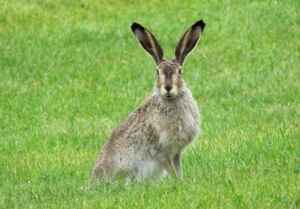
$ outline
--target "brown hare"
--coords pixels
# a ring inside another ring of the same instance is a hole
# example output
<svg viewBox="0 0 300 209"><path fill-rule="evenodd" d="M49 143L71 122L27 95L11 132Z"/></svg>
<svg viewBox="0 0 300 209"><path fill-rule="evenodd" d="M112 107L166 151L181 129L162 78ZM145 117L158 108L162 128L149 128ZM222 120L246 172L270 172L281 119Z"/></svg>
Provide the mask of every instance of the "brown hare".
<svg viewBox="0 0 300 209"><path fill-rule="evenodd" d="M154 35L138 23L133 23L131 29L143 47L154 59L156 63L156 81L154 90L151 96L145 99L144 103L128 116L126 120L114 130L110 138L104 145L92 172L92 183L97 180L104 181L110 181L121 177L127 180L135 180L140 181L146 179L159 177L168 174L181 178L181 154L185 147L196 137L200 130L199 110L196 102L192 96L192 94L182 78L182 66L185 58L190 51L194 48L200 37L205 27L204 21L200 20L193 24L183 35L177 45L175 52L175 59L166 61L163 57L163 51Z"/></svg>

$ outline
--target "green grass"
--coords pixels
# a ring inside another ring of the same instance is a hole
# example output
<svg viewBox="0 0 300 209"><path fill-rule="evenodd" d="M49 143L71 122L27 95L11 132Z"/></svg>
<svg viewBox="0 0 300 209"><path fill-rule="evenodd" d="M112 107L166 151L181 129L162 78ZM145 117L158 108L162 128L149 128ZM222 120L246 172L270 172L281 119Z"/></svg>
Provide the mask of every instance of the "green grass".
<svg viewBox="0 0 300 209"><path fill-rule="evenodd" d="M0 0L0 208L180 208L211 208L296 209L300 206L300 2L295 0L279 1L273 0L257 1L219 0L156 1L52 0ZM94 189L86 188L91 169L101 146L111 132L143 99L152 89L155 74L153 61L139 46L131 33L129 26L134 21L144 24L157 35L169 58L173 57L173 51L180 36L187 27L200 18L206 20L207 26L200 44L185 64L184 77L202 109L203 135L185 152L183 162L184 180L166 179L158 183L144 183L128 185L116 184L102 185Z"/></svg>

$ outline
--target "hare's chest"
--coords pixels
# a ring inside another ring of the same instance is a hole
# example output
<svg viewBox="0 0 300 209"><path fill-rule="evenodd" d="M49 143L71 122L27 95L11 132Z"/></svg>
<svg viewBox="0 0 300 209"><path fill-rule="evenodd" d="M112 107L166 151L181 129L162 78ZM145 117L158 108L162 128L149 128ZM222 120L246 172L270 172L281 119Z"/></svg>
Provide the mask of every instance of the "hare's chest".
<svg viewBox="0 0 300 209"><path fill-rule="evenodd" d="M193 109L190 107L184 107L180 109L179 108L175 111L168 113L170 114L162 115L161 114L159 122L157 125L158 132L159 134L159 138L158 142L160 147L167 149L171 149L176 151L183 149L187 145L194 139L197 134L199 130L198 119L198 110L192 111ZM198 107L193 107L196 108Z"/></svg>

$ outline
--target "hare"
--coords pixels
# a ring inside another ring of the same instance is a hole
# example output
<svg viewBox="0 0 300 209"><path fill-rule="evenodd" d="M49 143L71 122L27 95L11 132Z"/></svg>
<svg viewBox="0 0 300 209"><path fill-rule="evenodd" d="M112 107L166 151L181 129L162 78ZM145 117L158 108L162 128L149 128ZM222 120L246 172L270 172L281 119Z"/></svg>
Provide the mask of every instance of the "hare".
<svg viewBox="0 0 300 209"><path fill-rule="evenodd" d="M120 177L125 179L138 181L156 178L170 174L181 179L181 154L185 147L190 144L200 131L199 110L196 102L192 96L192 94L182 78L182 67L184 60L187 55L195 46L199 39L205 27L204 20L199 20L190 27L183 35L177 45L175 52L175 59L166 61L163 57L163 51L154 35L141 25L137 23L132 23L131 28L136 37L144 49L153 57L156 64L156 81L154 90L151 96L145 99L144 103L128 116L127 120L123 122L120 126L113 131L111 136L103 147L99 157L92 172L91 182L95 182L96 180L109 181L114 180Z"/></svg>

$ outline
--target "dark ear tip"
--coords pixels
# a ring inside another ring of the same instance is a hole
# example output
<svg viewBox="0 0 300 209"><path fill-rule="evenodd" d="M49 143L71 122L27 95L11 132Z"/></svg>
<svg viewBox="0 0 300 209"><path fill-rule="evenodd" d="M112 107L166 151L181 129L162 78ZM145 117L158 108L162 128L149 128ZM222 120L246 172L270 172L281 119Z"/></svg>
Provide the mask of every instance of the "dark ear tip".
<svg viewBox="0 0 300 209"><path fill-rule="evenodd" d="M202 20L201 20L197 21L197 22L193 24L192 28L199 27L203 30L201 31L203 31L206 25L206 23Z"/></svg>
<svg viewBox="0 0 300 209"><path fill-rule="evenodd" d="M144 27L139 24L135 22L133 22L131 26L131 29L133 32L137 29L145 30Z"/></svg>

